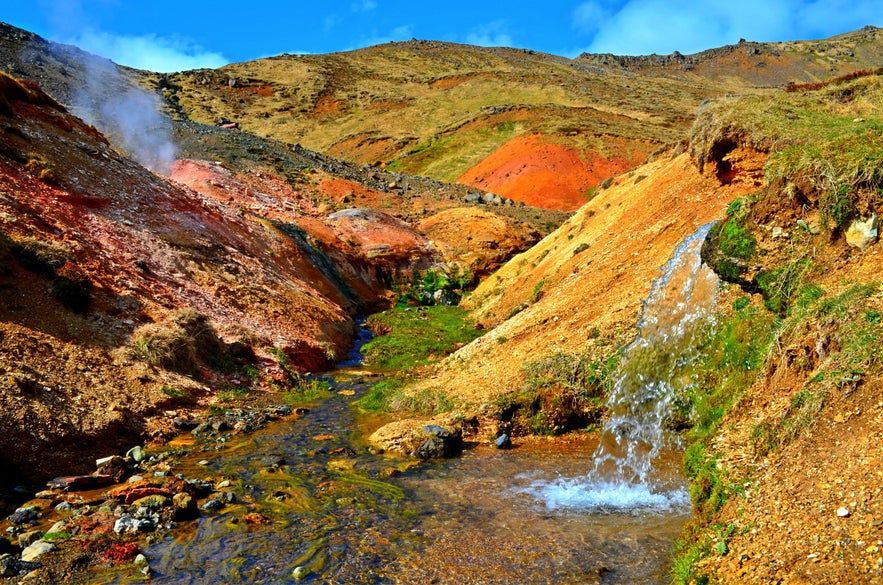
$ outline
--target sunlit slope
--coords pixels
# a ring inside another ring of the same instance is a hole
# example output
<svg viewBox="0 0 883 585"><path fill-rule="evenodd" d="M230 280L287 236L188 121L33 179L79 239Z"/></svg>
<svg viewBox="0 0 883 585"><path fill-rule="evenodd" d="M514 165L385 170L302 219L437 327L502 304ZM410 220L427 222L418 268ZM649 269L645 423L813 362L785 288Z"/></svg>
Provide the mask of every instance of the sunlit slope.
<svg viewBox="0 0 883 585"><path fill-rule="evenodd" d="M237 121L243 129L361 163L381 163L392 169L448 181L471 179L467 173L512 140L527 135L540 136L543 141L570 149L584 160L590 173L596 160L628 160L632 168L661 146L684 138L697 108L704 100L729 93L761 92L793 82L806 82L877 65L883 52L881 36L872 28L822 41L779 43L744 43L696 54L630 58L587 54L573 60L525 50L486 48L427 41L391 43L350 52L325 55L287 55L230 65L219 69L150 76L178 115L213 125L224 119ZM517 156L498 157L497 165L520 165Z"/></svg>
<svg viewBox="0 0 883 585"><path fill-rule="evenodd" d="M524 378L523 365L559 353L587 353L599 358L610 354L633 337L643 297L679 242L722 213L729 201L756 186L749 171L727 185L699 173L687 154L668 152L656 160L622 176L532 249L515 257L479 286L467 302L477 319L491 332L457 352L441 365L433 377L414 386L414 392L429 388L447 393L456 402L477 406L518 390ZM745 158L745 169L757 162Z"/></svg>

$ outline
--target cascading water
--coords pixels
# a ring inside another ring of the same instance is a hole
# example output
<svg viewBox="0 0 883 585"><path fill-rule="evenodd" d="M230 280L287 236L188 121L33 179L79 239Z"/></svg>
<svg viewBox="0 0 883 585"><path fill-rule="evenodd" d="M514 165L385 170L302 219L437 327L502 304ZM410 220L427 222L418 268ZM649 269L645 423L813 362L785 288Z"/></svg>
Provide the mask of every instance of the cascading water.
<svg viewBox="0 0 883 585"><path fill-rule="evenodd" d="M710 228L710 224L701 228L678 246L672 258L662 269L644 303L637 339L625 350L617 379L608 399L609 417L603 427L600 441L593 456L593 466L586 476L534 482L527 490L550 508L586 508L601 511L637 513L689 511L690 500L682 481L676 474L661 472L656 465L664 451L678 448L677 437L666 430L666 422L674 412L674 404L682 389L691 381L682 379L683 368L698 356L698 331L712 319L718 280L713 271L700 261L700 248Z"/></svg>

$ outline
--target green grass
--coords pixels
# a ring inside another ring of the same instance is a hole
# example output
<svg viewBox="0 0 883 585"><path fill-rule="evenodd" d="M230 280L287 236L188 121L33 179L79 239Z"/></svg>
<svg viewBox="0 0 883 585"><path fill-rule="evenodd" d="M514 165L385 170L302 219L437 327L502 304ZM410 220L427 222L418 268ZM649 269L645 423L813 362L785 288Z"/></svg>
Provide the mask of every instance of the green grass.
<svg viewBox="0 0 883 585"><path fill-rule="evenodd" d="M362 348L366 363L375 369L398 371L407 373L416 368L438 360L455 350L459 344L465 344L481 336L483 332L474 328L469 321L467 312L459 307L443 306L425 307L398 307L370 316L368 326L374 330L389 332L375 338Z"/></svg>
<svg viewBox="0 0 883 585"><path fill-rule="evenodd" d="M519 390L500 397L494 403L495 417L517 434L555 435L571 430L587 428L598 424L606 410L606 397L613 384L620 357L618 350L604 359L596 360L586 353L574 354L558 353L524 365L525 381Z"/></svg>

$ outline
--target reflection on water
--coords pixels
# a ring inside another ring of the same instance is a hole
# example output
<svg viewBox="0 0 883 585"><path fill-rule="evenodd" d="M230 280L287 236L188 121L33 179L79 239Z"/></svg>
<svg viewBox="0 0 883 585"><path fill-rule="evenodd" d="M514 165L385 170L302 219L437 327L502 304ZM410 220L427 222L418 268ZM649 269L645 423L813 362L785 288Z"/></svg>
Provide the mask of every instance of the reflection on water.
<svg viewBox="0 0 883 585"><path fill-rule="evenodd" d="M537 486L551 486L559 476L579 477L592 464L591 455L598 441L589 437L571 437L566 440L528 442L511 451L497 451L489 447L474 448L459 459L425 469L402 479L402 484L427 506L432 503L433 513L421 519L415 528L421 536L423 547L418 555L397 559L386 574L396 583L470 583L493 584L516 583L667 583L667 560L672 542L689 516L689 507L664 514L639 514L632 511L588 511L566 497L560 499L564 505L551 505L545 494L535 492Z"/></svg>

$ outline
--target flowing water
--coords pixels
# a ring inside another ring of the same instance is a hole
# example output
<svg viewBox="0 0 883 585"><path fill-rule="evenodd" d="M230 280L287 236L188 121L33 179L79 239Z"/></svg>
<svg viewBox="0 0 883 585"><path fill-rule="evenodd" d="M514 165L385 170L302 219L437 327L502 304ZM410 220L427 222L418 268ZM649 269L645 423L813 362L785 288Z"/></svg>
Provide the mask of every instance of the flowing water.
<svg viewBox="0 0 883 585"><path fill-rule="evenodd" d="M699 265L698 248L707 231L706 227L684 243L661 274L644 306L639 337L627 350L610 404L612 414L599 439L586 436L520 442L514 450L500 451L486 445L471 446L460 458L417 465L410 460L370 454L360 439L367 431L350 406L371 384L365 373L344 368L335 372L334 395L315 404L301 417L283 421L215 451L196 448L180 458L179 468L186 476L231 481L238 503L181 526L146 549L154 583L387 583L486 584L525 583L665 583L670 545L689 516L690 504L679 469L680 451L663 424L684 381L673 379L674 365L690 359L692 323L709 317L716 281ZM146 576L117 569L94 576L97 583L146 582ZM269 524L249 524L246 514L261 514ZM358 352L348 357L349 366L361 364Z"/></svg>
<svg viewBox="0 0 883 585"><path fill-rule="evenodd" d="M679 373L687 363L699 355L697 345L702 325L712 319L718 280L713 271L701 262L699 251L710 228L710 224L701 228L678 246L672 258L663 268L644 303L637 339L625 350L617 379L608 399L609 417L606 421L589 470L586 474L572 477L560 477L551 482L537 481L529 490L550 508L569 507L601 512L615 511L636 514L668 514L689 513L690 499L683 481L665 454L680 447L677 436L666 429L675 411L675 403L690 380L680 379Z"/></svg>

